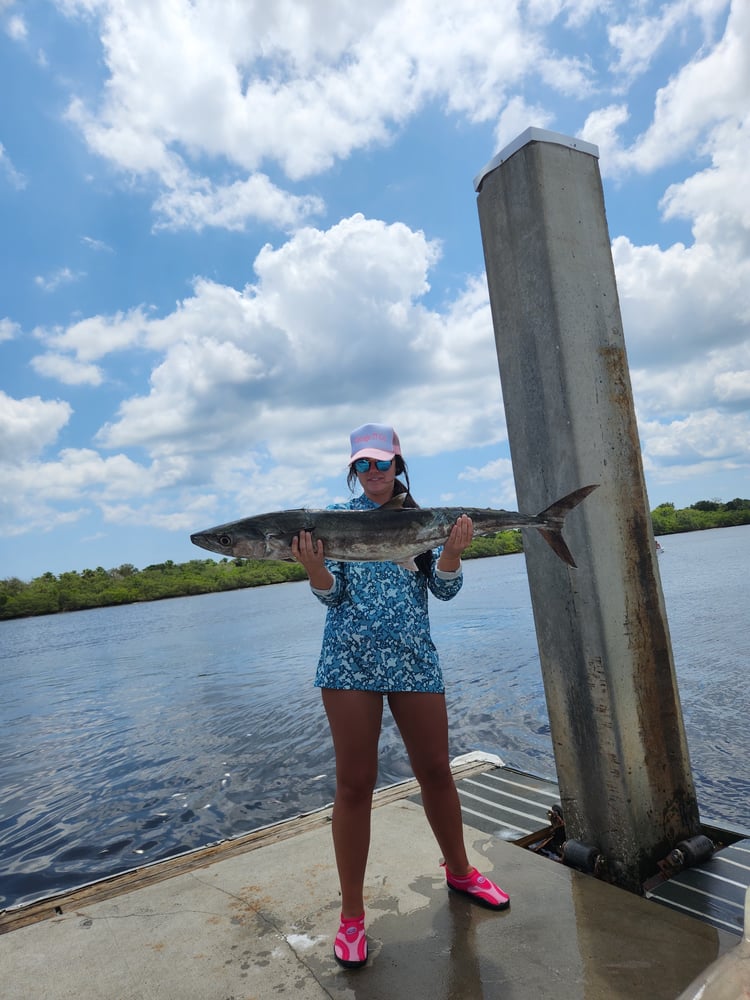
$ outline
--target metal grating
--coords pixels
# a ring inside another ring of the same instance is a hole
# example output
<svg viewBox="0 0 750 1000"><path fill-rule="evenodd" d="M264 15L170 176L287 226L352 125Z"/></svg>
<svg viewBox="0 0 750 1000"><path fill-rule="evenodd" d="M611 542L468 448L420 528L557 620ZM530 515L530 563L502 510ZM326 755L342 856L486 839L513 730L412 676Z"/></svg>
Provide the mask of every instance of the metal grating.
<svg viewBox="0 0 750 1000"><path fill-rule="evenodd" d="M549 824L548 811L552 805L559 803L559 790L555 782L525 774L507 767L500 767L459 781L457 785L465 822L483 832L509 839L535 832Z"/></svg>
<svg viewBox="0 0 750 1000"><path fill-rule="evenodd" d="M689 914L716 927L742 935L743 931L745 895L750 884L750 839L744 839L715 852L711 859L698 866L680 872L646 893L647 897L672 908Z"/></svg>

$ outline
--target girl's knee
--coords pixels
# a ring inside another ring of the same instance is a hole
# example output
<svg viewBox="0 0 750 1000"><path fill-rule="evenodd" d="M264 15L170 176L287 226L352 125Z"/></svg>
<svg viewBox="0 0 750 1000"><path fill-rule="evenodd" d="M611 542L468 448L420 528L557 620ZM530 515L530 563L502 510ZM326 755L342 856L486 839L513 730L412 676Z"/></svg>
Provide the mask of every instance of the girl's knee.
<svg viewBox="0 0 750 1000"><path fill-rule="evenodd" d="M453 775L449 763L440 761L433 761L415 768L415 777L422 788L428 788L441 790L452 789L455 785Z"/></svg>
<svg viewBox="0 0 750 1000"><path fill-rule="evenodd" d="M351 772L337 775L336 790L336 799L354 805L371 800L374 792L378 773L373 774L367 771Z"/></svg>

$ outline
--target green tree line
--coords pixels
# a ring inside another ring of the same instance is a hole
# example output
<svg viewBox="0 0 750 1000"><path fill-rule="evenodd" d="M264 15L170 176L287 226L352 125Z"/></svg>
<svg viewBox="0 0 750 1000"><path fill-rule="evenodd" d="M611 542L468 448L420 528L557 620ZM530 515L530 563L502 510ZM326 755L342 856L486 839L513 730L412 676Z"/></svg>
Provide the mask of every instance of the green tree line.
<svg viewBox="0 0 750 1000"><path fill-rule="evenodd" d="M26 583L14 577L0 581L0 620L217 592L306 579L303 568L295 563L224 558L220 560L206 559L177 564L169 560L140 570L129 564L107 570L101 567L63 573L57 576L49 572ZM727 503L716 501L701 501L688 508L677 510L672 503L663 503L652 512L654 532L659 535L750 523L750 500L738 498ZM503 531L494 536L475 539L464 555L465 559L488 557L522 552L523 544L522 531Z"/></svg>
<svg viewBox="0 0 750 1000"><path fill-rule="evenodd" d="M662 535L741 525L750 523L750 500L737 498L725 503L712 500L700 501L687 508L676 509L673 503L663 503L651 512L653 528L656 535Z"/></svg>
<svg viewBox="0 0 750 1000"><path fill-rule="evenodd" d="M304 579L306 574L299 564L267 561L205 559L179 564L170 561L152 565L140 570L129 564L108 570L101 567L63 573L58 576L48 572L28 583L13 578L0 581L0 620L70 611L224 591Z"/></svg>

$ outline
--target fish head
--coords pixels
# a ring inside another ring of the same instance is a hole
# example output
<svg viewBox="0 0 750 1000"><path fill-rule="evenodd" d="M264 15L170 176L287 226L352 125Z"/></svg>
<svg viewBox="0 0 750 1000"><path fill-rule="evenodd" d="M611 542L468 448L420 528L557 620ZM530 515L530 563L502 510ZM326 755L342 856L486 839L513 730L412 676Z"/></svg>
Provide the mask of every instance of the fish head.
<svg viewBox="0 0 750 1000"><path fill-rule="evenodd" d="M192 534L190 537L193 544L212 552L229 557L256 559L268 559L268 544L265 535L259 530L251 528L242 530L234 525L222 525Z"/></svg>

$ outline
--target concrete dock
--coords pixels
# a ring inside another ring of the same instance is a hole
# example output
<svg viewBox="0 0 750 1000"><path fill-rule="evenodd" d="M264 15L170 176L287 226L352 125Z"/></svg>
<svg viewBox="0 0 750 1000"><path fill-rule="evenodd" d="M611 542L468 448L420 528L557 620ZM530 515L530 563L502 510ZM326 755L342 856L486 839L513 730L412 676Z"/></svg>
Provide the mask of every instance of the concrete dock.
<svg viewBox="0 0 750 1000"><path fill-rule="evenodd" d="M61 897L46 917L24 926L0 925L0 965L4 1000L264 1000L289 993L299 999L380 1000L399 997L436 1000L554 1000L673 999L713 960L737 942L737 937L466 826L471 860L511 894L511 910L495 914L447 891L437 849L419 804L392 795L374 809L372 846L366 884L370 960L360 971L342 971L332 957L332 940L338 921L339 903L328 810L284 825L282 839L259 838L240 852L204 857L180 873L125 892L115 878L104 898Z"/></svg>

